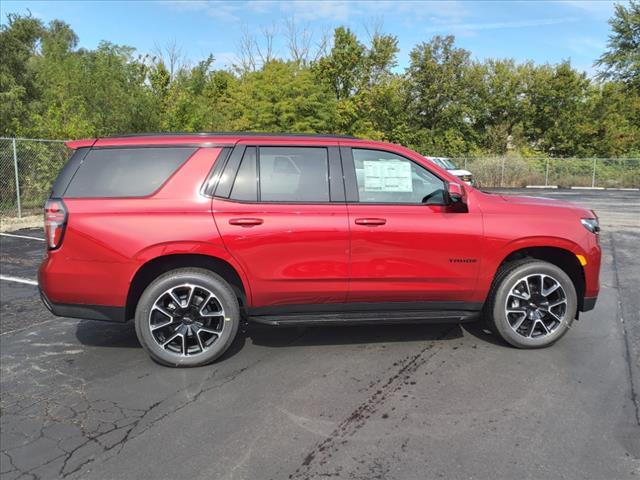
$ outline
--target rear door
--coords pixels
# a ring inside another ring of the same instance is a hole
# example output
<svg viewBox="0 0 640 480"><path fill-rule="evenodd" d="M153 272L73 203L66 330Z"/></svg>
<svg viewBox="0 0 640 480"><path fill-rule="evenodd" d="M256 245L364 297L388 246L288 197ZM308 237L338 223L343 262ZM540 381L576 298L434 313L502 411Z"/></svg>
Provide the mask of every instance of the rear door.
<svg viewBox="0 0 640 480"><path fill-rule="evenodd" d="M477 211L455 211L444 203L446 183L421 163L390 151L343 147L342 151L351 238L351 276L348 302L430 302L421 307L439 309L475 307L464 304L474 292L481 255L482 224L481 213Z"/></svg>
<svg viewBox="0 0 640 480"><path fill-rule="evenodd" d="M213 208L215 221L227 249L241 265L249 279L253 314L287 311L276 307L346 302L348 284L349 232L338 146L328 145L303 145L251 144L236 146L220 178L213 200Z"/></svg>

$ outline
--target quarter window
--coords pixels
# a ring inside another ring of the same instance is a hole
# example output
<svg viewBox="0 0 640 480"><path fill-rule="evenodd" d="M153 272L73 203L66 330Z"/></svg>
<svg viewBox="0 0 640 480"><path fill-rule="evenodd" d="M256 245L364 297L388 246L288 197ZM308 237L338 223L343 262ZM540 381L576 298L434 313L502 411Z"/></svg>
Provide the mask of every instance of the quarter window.
<svg viewBox="0 0 640 480"><path fill-rule="evenodd" d="M259 180L260 200L266 202L328 202L330 198L329 189L328 162L327 148L297 147L260 147L259 152Z"/></svg>
<svg viewBox="0 0 640 480"><path fill-rule="evenodd" d="M355 168L359 199L360 203L440 204L444 204L445 190L444 182L426 169L406 158L392 153L378 150L352 149Z"/></svg>
<svg viewBox="0 0 640 480"><path fill-rule="evenodd" d="M140 197L152 194L195 152L196 148L117 148L93 149L89 151L71 180L64 195L66 197L89 198L102 197Z"/></svg>

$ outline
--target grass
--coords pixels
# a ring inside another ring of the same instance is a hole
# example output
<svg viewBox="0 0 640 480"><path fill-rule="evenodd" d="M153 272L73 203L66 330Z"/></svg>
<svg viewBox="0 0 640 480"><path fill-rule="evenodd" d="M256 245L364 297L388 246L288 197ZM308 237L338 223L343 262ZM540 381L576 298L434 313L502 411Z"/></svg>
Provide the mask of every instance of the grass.
<svg viewBox="0 0 640 480"><path fill-rule="evenodd" d="M24 228L43 228L43 218L41 214L36 215L32 215L24 216L22 218L14 217L0 217L0 232L9 232L17 230Z"/></svg>

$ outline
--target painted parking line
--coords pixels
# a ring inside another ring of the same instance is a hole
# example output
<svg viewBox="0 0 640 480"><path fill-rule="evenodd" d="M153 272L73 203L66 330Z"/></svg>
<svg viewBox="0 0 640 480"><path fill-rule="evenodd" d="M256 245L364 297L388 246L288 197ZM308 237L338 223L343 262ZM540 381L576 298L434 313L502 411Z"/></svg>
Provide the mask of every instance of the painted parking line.
<svg viewBox="0 0 640 480"><path fill-rule="evenodd" d="M37 237L28 236L24 235L11 234L5 233L0 233L0 236L4 236L8 237L19 238L34 240L41 241L45 242L45 239Z"/></svg>
<svg viewBox="0 0 640 480"><path fill-rule="evenodd" d="M0 275L0 280L13 282L18 283L31 285L36 286L38 285L38 282L34 280L18 277L8 276L4 275Z"/></svg>

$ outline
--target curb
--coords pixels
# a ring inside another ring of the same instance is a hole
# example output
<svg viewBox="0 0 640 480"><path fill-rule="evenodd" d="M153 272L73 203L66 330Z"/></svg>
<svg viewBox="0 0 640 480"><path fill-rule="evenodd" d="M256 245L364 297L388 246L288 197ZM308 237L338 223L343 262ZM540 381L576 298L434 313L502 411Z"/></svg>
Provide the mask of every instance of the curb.
<svg viewBox="0 0 640 480"><path fill-rule="evenodd" d="M624 187L619 188L611 187L612 188L606 187L586 187L572 186L574 187L570 187L570 189L583 190L596 190L617 191L640 191L640 188L622 188Z"/></svg>
<svg viewBox="0 0 640 480"><path fill-rule="evenodd" d="M610 187L591 187L574 186L566 188L576 190L595 190L618 191L640 191L640 188L620 187L621 188ZM559 185L527 185L523 188L530 189L559 189Z"/></svg>

